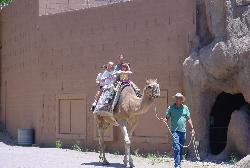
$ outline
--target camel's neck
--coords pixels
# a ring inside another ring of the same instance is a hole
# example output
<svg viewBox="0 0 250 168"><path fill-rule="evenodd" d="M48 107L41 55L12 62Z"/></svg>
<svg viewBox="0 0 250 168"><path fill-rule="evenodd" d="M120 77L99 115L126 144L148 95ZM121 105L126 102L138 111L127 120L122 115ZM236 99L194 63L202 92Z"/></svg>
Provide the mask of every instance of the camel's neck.
<svg viewBox="0 0 250 168"><path fill-rule="evenodd" d="M138 115L148 112L148 111L152 105L154 101L154 99L144 94L143 95L143 96L140 103L139 107L135 114Z"/></svg>

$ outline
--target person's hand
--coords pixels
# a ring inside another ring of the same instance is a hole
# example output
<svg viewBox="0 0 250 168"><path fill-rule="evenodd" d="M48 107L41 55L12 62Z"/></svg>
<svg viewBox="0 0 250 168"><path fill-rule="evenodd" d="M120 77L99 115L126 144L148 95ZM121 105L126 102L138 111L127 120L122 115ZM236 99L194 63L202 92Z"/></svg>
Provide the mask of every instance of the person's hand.
<svg viewBox="0 0 250 168"><path fill-rule="evenodd" d="M191 133L193 136L195 133L195 132L194 128L192 128Z"/></svg>
<svg viewBox="0 0 250 168"><path fill-rule="evenodd" d="M164 118L160 118L161 123L162 122L166 121L166 119Z"/></svg>

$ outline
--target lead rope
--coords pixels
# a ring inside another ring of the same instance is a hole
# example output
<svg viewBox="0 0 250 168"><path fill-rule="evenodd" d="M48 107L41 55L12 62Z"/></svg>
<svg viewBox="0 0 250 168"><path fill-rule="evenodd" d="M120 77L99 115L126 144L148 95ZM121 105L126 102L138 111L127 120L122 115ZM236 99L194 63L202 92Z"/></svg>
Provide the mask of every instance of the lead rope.
<svg viewBox="0 0 250 168"><path fill-rule="evenodd" d="M198 144L196 144L195 136L193 136L193 145L196 159L199 161L201 161L198 149Z"/></svg>
<svg viewBox="0 0 250 168"><path fill-rule="evenodd" d="M191 144L192 142L193 144L194 149L195 153L195 156L198 161L200 161L200 158L198 150L198 145L197 145L195 140L195 136L192 132L191 134L191 138L190 141L187 146L183 145L178 142L178 144L184 148L188 148ZM155 108L155 117L160 121L164 123L165 123L165 124L167 127L172 137L173 140L174 137L168 124L166 121L161 121L159 117L158 116L157 110L156 109L156 105Z"/></svg>

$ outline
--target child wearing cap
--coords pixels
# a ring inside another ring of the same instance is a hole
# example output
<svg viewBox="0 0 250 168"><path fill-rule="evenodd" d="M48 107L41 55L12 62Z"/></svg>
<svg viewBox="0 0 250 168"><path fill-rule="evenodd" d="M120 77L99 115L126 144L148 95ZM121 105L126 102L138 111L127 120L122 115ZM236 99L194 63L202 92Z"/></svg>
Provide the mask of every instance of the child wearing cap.
<svg viewBox="0 0 250 168"><path fill-rule="evenodd" d="M140 89L129 79L130 74L132 74L132 70L131 72L129 63L123 63L121 66L121 70L115 72L115 75L119 76L118 77L118 82L120 83L115 90L117 91L120 85L126 84L130 84L134 89L137 95L137 96L141 97Z"/></svg>
<svg viewBox="0 0 250 168"><path fill-rule="evenodd" d="M129 84L130 82L129 78L129 74L133 74L132 73L130 70L129 64L127 63L123 63L121 66L121 70L120 70L115 73L119 75L119 80L122 84L127 83Z"/></svg>

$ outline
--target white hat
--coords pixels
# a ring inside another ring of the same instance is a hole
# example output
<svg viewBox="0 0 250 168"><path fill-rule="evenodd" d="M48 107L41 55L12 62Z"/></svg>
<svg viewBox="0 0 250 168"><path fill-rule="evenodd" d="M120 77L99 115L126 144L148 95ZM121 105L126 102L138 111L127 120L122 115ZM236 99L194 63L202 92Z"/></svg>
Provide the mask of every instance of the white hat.
<svg viewBox="0 0 250 168"><path fill-rule="evenodd" d="M180 93L176 93L173 97L175 100L178 96L178 98L182 98L183 103L184 102L186 98L185 97L185 96Z"/></svg>
<svg viewBox="0 0 250 168"><path fill-rule="evenodd" d="M112 65L111 66L115 64L112 62L108 62L108 65Z"/></svg>

